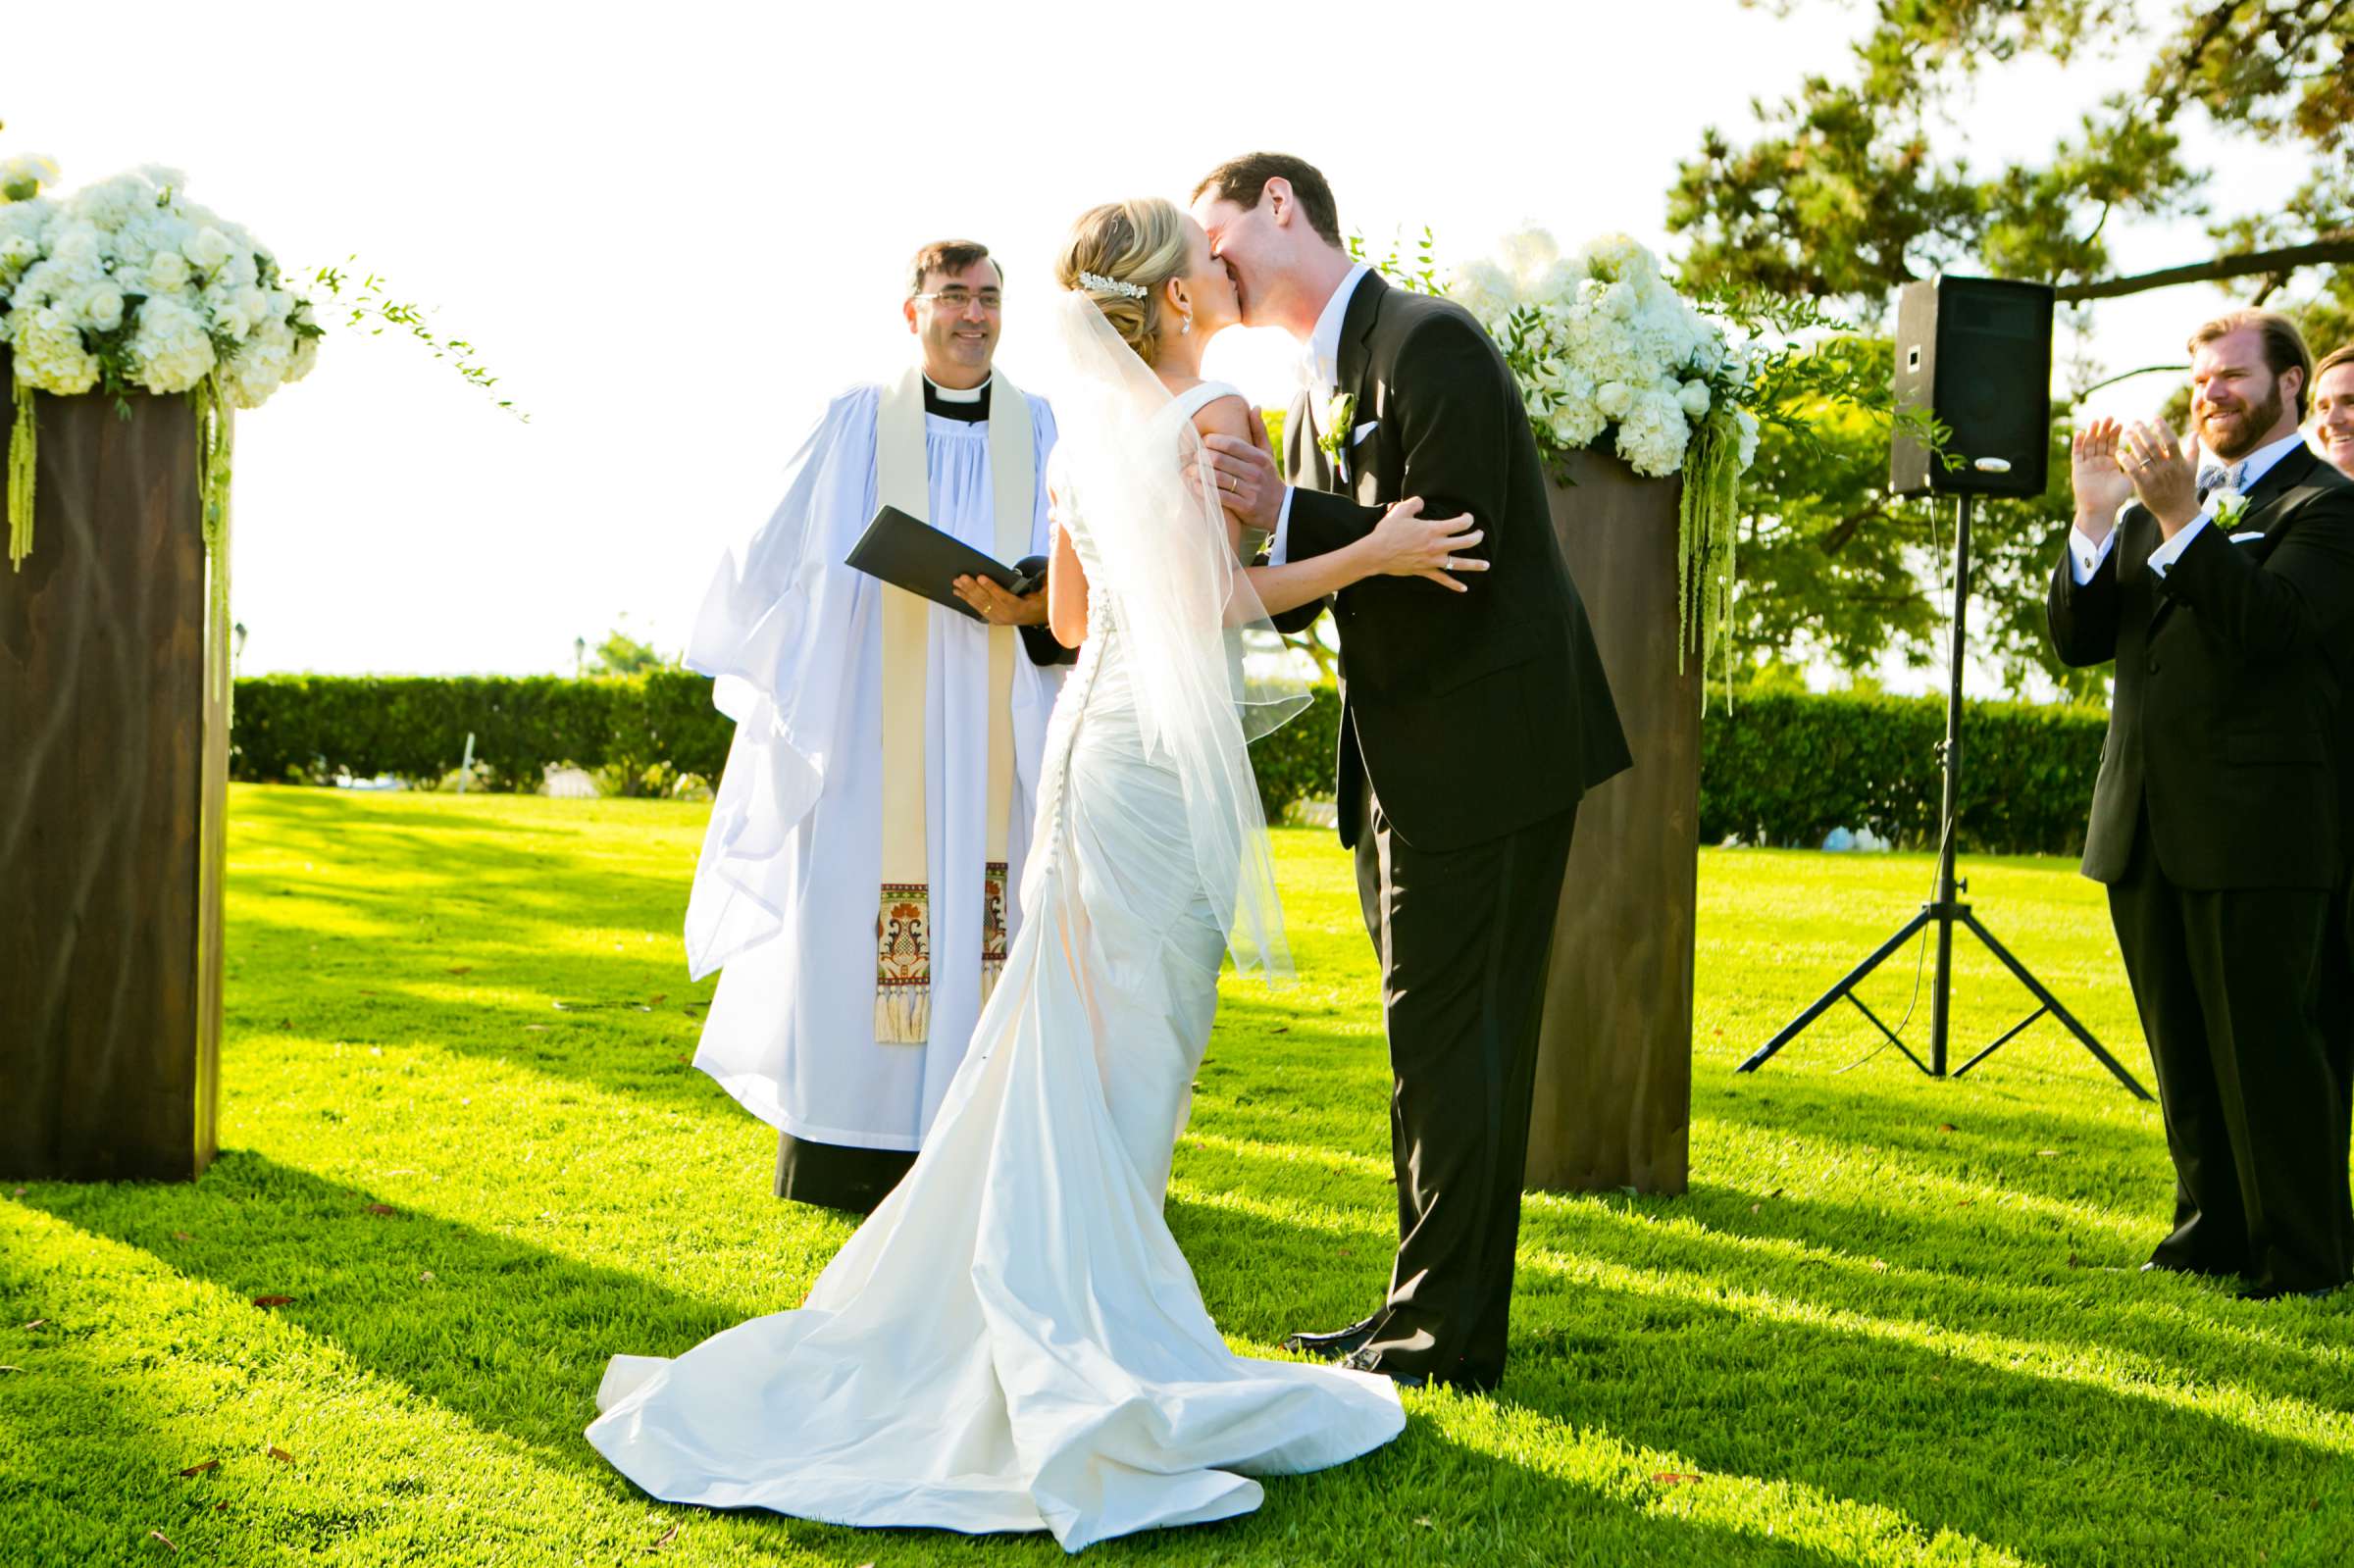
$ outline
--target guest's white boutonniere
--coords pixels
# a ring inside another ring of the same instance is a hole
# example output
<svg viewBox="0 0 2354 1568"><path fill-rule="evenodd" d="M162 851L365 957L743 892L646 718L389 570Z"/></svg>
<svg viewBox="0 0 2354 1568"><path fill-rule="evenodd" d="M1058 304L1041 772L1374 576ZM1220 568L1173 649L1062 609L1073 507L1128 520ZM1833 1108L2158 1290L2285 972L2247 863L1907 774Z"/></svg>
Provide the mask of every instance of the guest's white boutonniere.
<svg viewBox="0 0 2354 1568"><path fill-rule="evenodd" d="M1345 451L1349 432L1353 430L1356 399L1354 394L1336 391L1324 400L1319 424L1321 431L1317 438L1317 446L1336 462Z"/></svg>
<svg viewBox="0 0 2354 1568"><path fill-rule="evenodd" d="M2249 507L2246 496L2237 489L2226 487L2215 490L2211 496L2214 521L2227 531L2236 531Z"/></svg>

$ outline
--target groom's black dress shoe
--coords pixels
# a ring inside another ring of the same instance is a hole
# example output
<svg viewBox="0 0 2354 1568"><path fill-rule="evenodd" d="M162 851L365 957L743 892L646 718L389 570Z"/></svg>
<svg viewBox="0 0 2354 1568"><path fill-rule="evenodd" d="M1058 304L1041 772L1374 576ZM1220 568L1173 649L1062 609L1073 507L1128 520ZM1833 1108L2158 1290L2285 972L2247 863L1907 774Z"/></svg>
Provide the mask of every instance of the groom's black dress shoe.
<svg viewBox="0 0 2354 1568"><path fill-rule="evenodd" d="M1324 1334L1295 1333L1281 1341L1284 1350L1337 1360L1354 1354L1371 1340L1378 1317L1369 1317L1339 1331Z"/></svg>
<svg viewBox="0 0 2354 1568"><path fill-rule="evenodd" d="M2236 1293L2243 1299L2254 1301L2267 1301L2291 1298L2321 1300L2332 1295L2339 1288L2297 1289L2274 1285L2245 1287Z"/></svg>
<svg viewBox="0 0 2354 1568"><path fill-rule="evenodd" d="M1346 1369L1376 1374L1388 1378L1400 1387L1418 1388L1426 1386L1429 1381L1426 1376L1395 1369L1383 1365L1381 1354L1361 1347L1343 1357L1340 1364Z"/></svg>

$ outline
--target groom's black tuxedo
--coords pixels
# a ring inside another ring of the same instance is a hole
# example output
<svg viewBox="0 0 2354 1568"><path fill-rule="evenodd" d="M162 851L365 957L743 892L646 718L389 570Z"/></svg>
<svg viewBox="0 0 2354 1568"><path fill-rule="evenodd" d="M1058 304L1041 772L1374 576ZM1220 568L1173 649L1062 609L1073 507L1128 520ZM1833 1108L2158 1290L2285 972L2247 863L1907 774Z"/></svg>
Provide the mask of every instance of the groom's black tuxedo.
<svg viewBox="0 0 2354 1568"><path fill-rule="evenodd" d="M2056 651L2073 667L2115 661L2115 691L2081 869L2108 886L2114 922L2158 1078L2168 1142L2177 1174L2175 1228L2153 1255L2158 1266L2241 1277L2258 1289L2306 1290L2342 1285L2354 1264L2354 1215L2347 1185L2349 1077L2348 979L2331 907L2354 837L2346 803L2354 714L2354 485L2299 444L2255 481L2236 524L2209 523L2163 574L2149 564L2163 537L2154 517L2137 504L2124 509L2108 554L2083 584L2065 555L2051 582L2048 618Z"/></svg>
<svg viewBox="0 0 2354 1568"><path fill-rule="evenodd" d="M1364 918L1383 967L1385 1017L1397 1085L1391 1107L1402 1239L1387 1299L1371 1324L1366 1347L1379 1369L1483 1389L1501 1378L1550 937L1580 795L1631 763L1589 626L1553 532L1540 459L1510 370L1475 320L1454 303L1393 289L1366 274L1345 310L1336 365L1339 390L1354 396L1346 475L1317 443L1305 395L1290 411L1286 441L1292 494L1286 559L1309 559L1363 536L1393 502L1419 495L1429 516L1472 515L1492 570L1461 575L1462 594L1419 579L1377 576L1337 594L1343 697L1337 778L1342 841L1355 847ZM1289 631L1312 622L1321 605L1276 618Z"/></svg>
<svg viewBox="0 0 2354 1568"><path fill-rule="evenodd" d="M1393 289L1376 274L1363 276L1345 313L1337 361L1338 390L1354 395L1353 429L1372 428L1349 447L1347 481L1316 440L1305 392L1286 418L1287 470L1296 489L1288 527L1288 559L1304 559L1335 550L1369 531L1391 502L1419 495L1427 517L1471 514L1487 536L1473 553L1491 561L1491 572L1460 576L1470 591L1457 595L1421 579L1379 576L1356 582L1330 601L1340 632L1343 714L1336 779L1343 842L1355 842L1361 789L1369 776L1388 817L1417 848L1446 849L1481 842L1574 806L1585 790L1631 764L1584 609L1555 541L1540 458L1510 371L1474 318L1449 301ZM1276 618L1287 631L1312 623L1321 604Z"/></svg>

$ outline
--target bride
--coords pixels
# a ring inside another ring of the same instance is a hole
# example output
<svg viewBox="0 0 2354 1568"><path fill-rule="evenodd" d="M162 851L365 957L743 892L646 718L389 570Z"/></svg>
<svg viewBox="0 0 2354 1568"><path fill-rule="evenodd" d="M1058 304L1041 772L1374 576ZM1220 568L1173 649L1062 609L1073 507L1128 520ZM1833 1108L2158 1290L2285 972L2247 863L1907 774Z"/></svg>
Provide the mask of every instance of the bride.
<svg viewBox="0 0 2354 1568"><path fill-rule="evenodd" d="M1168 202L1106 204L1079 219L1057 266L1058 445L1049 472L1058 525L1049 589L1054 634L1083 651L1051 720L1017 939L925 1146L909 1173L824 1271L801 1307L740 1324L673 1359L614 1356L588 1439L641 1489L666 1501L771 1510L844 1525L1050 1532L1067 1551L1130 1531L1230 1518L1259 1504L1258 1475L1305 1472L1346 1461L1395 1438L1405 1421L1394 1385L1374 1373L1235 1356L1221 1340L1161 1214L1172 1155L1212 1022L1221 954L1280 980L1289 966L1246 739L1295 713L1305 697L1247 680L1243 636L1264 618L1376 572L1447 580L1478 534L1404 502L1353 549L1285 567L1241 567L1237 527L1209 497L1199 434L1243 431L1252 415L1234 388L1200 378L1202 344L1239 318L1233 286L1200 228Z"/></svg>

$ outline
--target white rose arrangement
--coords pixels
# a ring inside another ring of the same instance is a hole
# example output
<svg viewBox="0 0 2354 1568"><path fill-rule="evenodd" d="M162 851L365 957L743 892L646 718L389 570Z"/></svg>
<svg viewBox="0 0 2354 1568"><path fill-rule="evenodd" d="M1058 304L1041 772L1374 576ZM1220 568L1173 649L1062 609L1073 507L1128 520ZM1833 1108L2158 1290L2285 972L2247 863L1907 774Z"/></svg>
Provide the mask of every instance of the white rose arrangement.
<svg viewBox="0 0 2354 1568"><path fill-rule="evenodd" d="M6 489L11 565L19 570L31 547L37 424L33 394L188 395L197 413L206 541L215 553L214 593L226 596L226 572L217 558L230 481L229 411L259 408L282 385L302 379L315 365L324 329L311 298L289 282L273 252L243 228L185 198L182 174L149 166L55 198L43 192L60 177L57 163L43 155L0 158L0 348L10 356L15 394ZM382 278L322 266L301 284L336 300L349 326L398 329L486 392L497 384L467 342L434 332L422 308L387 297ZM523 417L510 399L498 406Z"/></svg>
<svg viewBox="0 0 2354 1568"><path fill-rule="evenodd" d="M1530 228L1507 238L1497 258L1472 262L1458 270L1444 290L1480 320L1510 364L1540 444L1561 453L1597 445L1607 433L1614 450L1641 476L1662 477L1680 472L1697 430L1719 405L1728 405L1738 441L1737 467L1744 470L1755 455L1759 422L1734 399L1746 377L1746 362L1719 328L1678 294L1650 251L1623 235L1608 235L1565 257L1546 231Z"/></svg>
<svg viewBox="0 0 2354 1568"><path fill-rule="evenodd" d="M251 410L313 368L322 331L311 300L287 288L274 254L242 228L186 199L184 176L153 166L116 177L58 199L37 194L57 171L49 159L13 159L0 166L0 187L35 193L0 205L0 344L11 351L17 384L57 395L188 392L208 383L231 407Z"/></svg>
<svg viewBox="0 0 2354 1568"><path fill-rule="evenodd" d="M1479 319L1511 369L1538 443L1554 457L1606 443L1642 477L1685 476L1679 517L1679 619L1686 647L1729 672L1729 650L1721 632L1732 616L1738 476L1756 459L1761 422L1748 406L1751 362L1721 329L1678 293L1649 250L1624 235L1606 235L1567 257L1545 230L1530 228L1509 236L1495 259L1475 261L1457 270L1444 291Z"/></svg>
<svg viewBox="0 0 2354 1568"><path fill-rule="evenodd" d="M18 156L0 164L0 346L9 352L15 385L6 501L11 568L19 571L31 549L38 428L33 394L190 395L198 425L201 512L215 613L227 624L227 573L221 554L230 474L229 408L254 408L313 367L322 330L310 301L285 287L276 257L244 228L184 198L184 176L151 166L96 183L60 200L40 194L59 175L53 159Z"/></svg>

